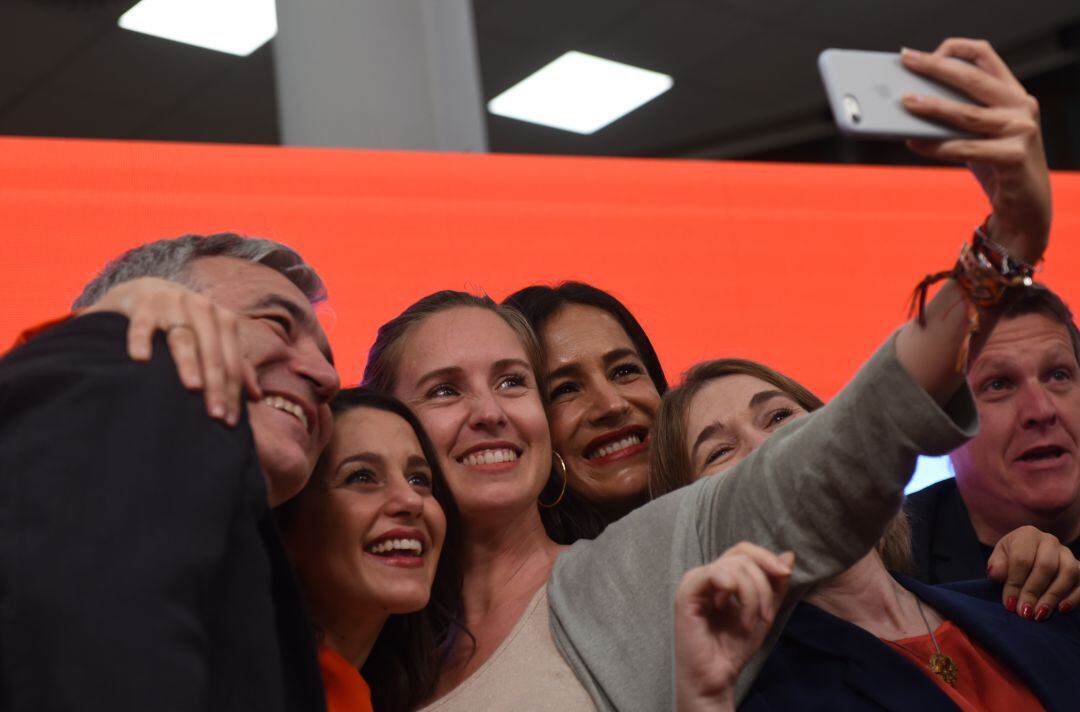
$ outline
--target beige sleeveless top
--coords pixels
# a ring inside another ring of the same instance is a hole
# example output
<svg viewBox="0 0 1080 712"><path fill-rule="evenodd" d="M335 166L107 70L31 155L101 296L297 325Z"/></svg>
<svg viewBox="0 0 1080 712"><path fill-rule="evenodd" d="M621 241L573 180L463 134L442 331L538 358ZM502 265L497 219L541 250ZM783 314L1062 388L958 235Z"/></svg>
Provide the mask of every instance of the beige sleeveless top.
<svg viewBox="0 0 1080 712"><path fill-rule="evenodd" d="M519 620L506 638L486 661L458 687L426 707L420 712L479 712L511 710L565 712L596 712L586 691L555 647L549 625L547 589L546 583L538 591Z"/></svg>

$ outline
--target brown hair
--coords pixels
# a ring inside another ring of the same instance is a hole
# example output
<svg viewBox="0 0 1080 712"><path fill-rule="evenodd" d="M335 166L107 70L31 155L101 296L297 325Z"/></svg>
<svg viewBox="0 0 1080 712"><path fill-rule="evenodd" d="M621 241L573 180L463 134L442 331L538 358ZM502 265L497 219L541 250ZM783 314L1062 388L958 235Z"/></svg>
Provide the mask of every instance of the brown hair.
<svg viewBox="0 0 1080 712"><path fill-rule="evenodd" d="M764 365L744 359L726 358L699 363L688 370L679 386L669 391L663 397L654 422L651 435L649 492L651 497L655 498L693 482L692 467L686 445L687 418L691 401L704 386L716 379L736 374L748 375L769 383L790 396L809 413L823 406L823 402L810 391L792 379Z"/></svg>
<svg viewBox="0 0 1080 712"><path fill-rule="evenodd" d="M376 339L370 350L361 385L367 389L392 394L397 384L398 372L408 335L426 319L438 313L456 308L477 308L495 313L514 331L526 353L542 401L546 400L546 380L542 369L543 359L539 341L525 317L513 307L499 304L487 296L479 296L460 291L444 290L425 296L379 328ZM562 497L558 506L540 508L541 519L550 538L559 544L570 544L580 538L593 538L603 529L603 520L598 511L579 494L566 487L565 495L560 495L564 488L563 474L554 465L540 496L541 501L552 502Z"/></svg>
<svg viewBox="0 0 1080 712"><path fill-rule="evenodd" d="M650 450L650 495L655 498L693 482L692 466L686 444L687 417L692 399L707 384L716 379L738 374L753 376L783 391L809 413L821 408L825 404L816 395L794 380L762 364L742 359L717 359L696 364L687 371L681 384L664 395L653 426ZM889 524L875 547L889 571L907 572L912 569L911 531L906 514L901 510Z"/></svg>

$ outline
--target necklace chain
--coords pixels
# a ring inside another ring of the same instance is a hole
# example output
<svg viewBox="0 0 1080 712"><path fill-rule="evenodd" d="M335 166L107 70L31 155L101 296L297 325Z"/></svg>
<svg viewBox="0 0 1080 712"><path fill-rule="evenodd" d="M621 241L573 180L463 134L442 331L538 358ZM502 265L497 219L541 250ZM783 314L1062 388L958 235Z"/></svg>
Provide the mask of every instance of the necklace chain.
<svg viewBox="0 0 1080 712"><path fill-rule="evenodd" d="M936 652L929 657L928 666L932 673L939 677L951 686L955 686L957 679L958 667L951 657L943 653L925 614L920 600L916 596L916 603L918 611L925 625ZM888 641L919 657L918 653L907 646L897 641Z"/></svg>

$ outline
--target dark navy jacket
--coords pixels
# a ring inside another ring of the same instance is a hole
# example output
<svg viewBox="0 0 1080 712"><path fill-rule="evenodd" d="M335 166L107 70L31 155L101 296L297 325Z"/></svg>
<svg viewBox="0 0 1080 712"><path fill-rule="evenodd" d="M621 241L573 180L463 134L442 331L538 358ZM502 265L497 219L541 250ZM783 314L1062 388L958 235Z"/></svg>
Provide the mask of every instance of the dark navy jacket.
<svg viewBox="0 0 1080 712"><path fill-rule="evenodd" d="M864 630L804 602L797 606L773 652L740 709L746 712L836 710L893 710L897 712L954 712L958 708L939 687L907 659ZM905 576L900 582L1018 675L1049 711L1080 711L1080 617L1056 614L1046 622L1025 621L1003 609L1000 586L988 581L974 581L942 586L927 586Z"/></svg>

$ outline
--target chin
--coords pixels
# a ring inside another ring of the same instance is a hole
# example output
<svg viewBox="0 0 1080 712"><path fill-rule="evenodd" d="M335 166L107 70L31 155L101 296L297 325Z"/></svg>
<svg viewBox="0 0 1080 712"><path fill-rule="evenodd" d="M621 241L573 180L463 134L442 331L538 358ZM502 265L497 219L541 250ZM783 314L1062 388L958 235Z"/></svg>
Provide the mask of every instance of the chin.
<svg viewBox="0 0 1080 712"><path fill-rule="evenodd" d="M257 453L265 476L269 503L275 507L296 496L306 485L314 469L306 456L299 456L294 452L278 447L260 447L257 441Z"/></svg>
<svg viewBox="0 0 1080 712"><path fill-rule="evenodd" d="M427 606L430 596L430 587L422 590L400 590L387 592L382 596L381 607L392 615L399 615L413 613L421 610Z"/></svg>

